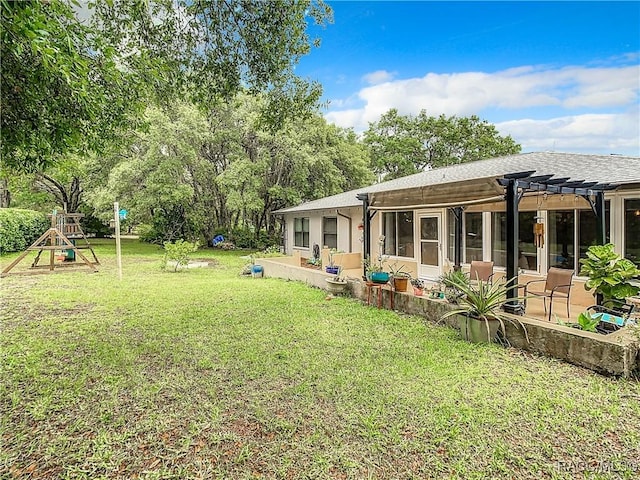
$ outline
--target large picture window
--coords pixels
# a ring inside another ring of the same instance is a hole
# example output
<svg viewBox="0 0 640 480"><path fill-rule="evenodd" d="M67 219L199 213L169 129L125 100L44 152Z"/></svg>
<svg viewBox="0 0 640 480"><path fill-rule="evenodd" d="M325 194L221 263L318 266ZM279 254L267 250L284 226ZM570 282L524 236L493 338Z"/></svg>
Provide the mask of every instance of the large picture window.
<svg viewBox="0 0 640 480"><path fill-rule="evenodd" d="M463 216L463 231L462 246L464 254L463 262L469 263L475 260L483 261L483 216L482 212L465 212ZM448 242L447 249L449 262L453 263L455 258L455 216L451 209L447 210L447 220Z"/></svg>
<svg viewBox="0 0 640 480"><path fill-rule="evenodd" d="M337 249L337 217L323 217L323 246L330 248Z"/></svg>
<svg viewBox="0 0 640 480"><path fill-rule="evenodd" d="M483 260L483 227L482 212L470 212L464 214L464 240L465 262L469 263L476 260L481 261Z"/></svg>
<svg viewBox="0 0 640 480"><path fill-rule="evenodd" d="M624 257L632 261L637 265L640 266L640 199L625 199L624 204L624 233L625 245Z"/></svg>
<svg viewBox="0 0 640 480"><path fill-rule="evenodd" d="M386 255L414 258L414 238L413 215L413 211L404 211L402 212L387 212L383 213L382 221L383 225L383 235L385 236L384 253Z"/></svg>
<svg viewBox="0 0 640 480"><path fill-rule="evenodd" d="M534 243L533 225L536 221L536 212L519 212L518 221L519 236L518 247L518 267L524 269L533 270L537 270L537 248ZM494 212L492 215L492 258L495 266L506 267L506 212Z"/></svg>
<svg viewBox="0 0 640 480"><path fill-rule="evenodd" d="M575 242L575 217L574 210L560 210L556 211L548 211L548 218L547 226L548 234L548 267L554 267L570 269L575 269L575 252L574 248Z"/></svg>
<svg viewBox="0 0 640 480"><path fill-rule="evenodd" d="M495 266L499 266L506 267L506 212L492 212L492 233L491 242L492 248L491 257Z"/></svg>
<svg viewBox="0 0 640 480"><path fill-rule="evenodd" d="M309 217L300 217L298 218L294 218L294 245L297 247L309 247Z"/></svg>
<svg viewBox="0 0 640 480"><path fill-rule="evenodd" d="M599 244L597 221L596 217L593 211L589 209L576 211L578 229L578 244L579 258L586 258L586 252L590 246ZM605 200L605 241L609 243L610 237L610 202ZM577 273L581 267L578 260L575 267Z"/></svg>
<svg viewBox="0 0 640 480"><path fill-rule="evenodd" d="M586 258L586 252L589 247L599 243L596 217L592 210L560 210L548 212L548 266L570 269L580 272L579 258ZM610 216L609 203L608 200L605 204L605 210L606 240L610 239ZM576 250L579 254L576 259Z"/></svg>

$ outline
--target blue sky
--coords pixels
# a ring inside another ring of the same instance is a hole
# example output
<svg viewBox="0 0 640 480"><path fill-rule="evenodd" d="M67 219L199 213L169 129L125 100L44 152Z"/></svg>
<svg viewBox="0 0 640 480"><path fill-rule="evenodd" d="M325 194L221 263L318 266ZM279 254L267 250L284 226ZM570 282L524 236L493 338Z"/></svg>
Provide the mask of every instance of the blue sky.
<svg viewBox="0 0 640 480"><path fill-rule="evenodd" d="M321 37L321 46L302 59L296 69L299 75L320 81L324 89L324 100L330 102L323 112L328 121L360 132L390 108L397 108L402 114L414 114L423 109L434 115L477 115L496 125L501 134L511 134L523 147L523 151L563 151L640 156L640 2L424 2L327 1L334 11L334 23L322 28L310 28L311 35Z"/></svg>

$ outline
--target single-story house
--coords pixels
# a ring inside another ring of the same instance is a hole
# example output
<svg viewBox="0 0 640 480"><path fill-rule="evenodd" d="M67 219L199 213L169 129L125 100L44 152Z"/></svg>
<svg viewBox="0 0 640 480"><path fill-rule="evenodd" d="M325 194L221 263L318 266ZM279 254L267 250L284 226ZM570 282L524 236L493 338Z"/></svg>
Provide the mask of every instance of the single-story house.
<svg viewBox="0 0 640 480"><path fill-rule="evenodd" d="M579 271L579 262L590 245L601 243L603 236L616 247L618 253L640 265L640 157L541 152L505 156L439 168L353 190L277 211L285 220L284 249L287 254L298 252L301 257L311 257L314 244L347 252L370 255L373 260L381 254L388 258L387 262L400 264L415 277L433 281L455 263L466 269L472 260L493 261L497 271L516 268L521 275L542 276L553 266ZM510 230L517 232L517 266L507 256ZM514 205L517 220L508 219ZM507 192L511 187L513 192L510 202Z"/></svg>

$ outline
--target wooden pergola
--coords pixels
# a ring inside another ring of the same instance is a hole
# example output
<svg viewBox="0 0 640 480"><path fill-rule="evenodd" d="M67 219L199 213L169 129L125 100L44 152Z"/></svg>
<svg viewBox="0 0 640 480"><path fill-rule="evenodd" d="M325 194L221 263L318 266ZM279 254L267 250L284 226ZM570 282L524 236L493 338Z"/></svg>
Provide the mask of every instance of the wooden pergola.
<svg viewBox="0 0 640 480"><path fill-rule="evenodd" d="M363 240L363 253L366 259L371 253L371 220L379 209L406 208L448 208L453 212L455 221L454 244L454 269L460 269L462 261L462 248L463 212L466 205L476 205L484 203L506 202L506 276L509 286L517 284L518 272L518 248L519 232L518 217L520 200L526 196L548 194L575 195L583 198L588 202L596 217L598 229L597 238L601 244L606 244L605 206L604 193L619 187L615 184L571 179L566 177L554 178L554 174L535 175L536 170L506 174L500 177L471 179L465 182L448 183L420 188L414 188L410 191L393 193L388 197L384 207L372 207L372 193L361 193L356 196L362 202L364 231ZM509 289L505 310L522 315L524 308L517 300L517 289ZM406 203L417 203L410 206Z"/></svg>
<svg viewBox="0 0 640 480"><path fill-rule="evenodd" d="M568 178L553 178L553 174L532 176L536 171L526 171L506 175L502 178L497 179L497 183L505 189L506 215L506 277L508 286L516 286L518 277L518 250L519 230L518 217L520 200L528 193L538 194L540 192L555 194L568 194L582 197L589 203L596 217L597 223L597 237L600 244L604 245L606 241L605 207L604 192L616 189L617 185L607 183L589 182L582 180L572 180ZM516 300L517 292L514 287L507 292L506 311L520 314L524 313L524 306ZM457 224L461 222L461 218L456 223L456 250L460 259L461 243L461 225L459 233ZM455 263L459 269L459 262Z"/></svg>

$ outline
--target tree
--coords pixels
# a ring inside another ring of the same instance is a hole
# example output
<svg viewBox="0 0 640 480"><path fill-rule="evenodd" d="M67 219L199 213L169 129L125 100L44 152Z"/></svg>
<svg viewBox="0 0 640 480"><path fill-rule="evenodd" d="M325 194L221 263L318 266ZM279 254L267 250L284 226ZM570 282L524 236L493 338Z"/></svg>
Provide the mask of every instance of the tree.
<svg viewBox="0 0 640 480"><path fill-rule="evenodd" d="M151 94L170 103L171 98L188 96L207 108L243 90L268 92L269 103L262 116L265 124L276 127L288 116L308 112L321 96L319 84L296 77L293 72L294 64L316 44L306 34L307 20L322 23L331 19L331 11L321 0L252 2L188 0L108 0L89 3L89 20L80 21L76 0L24 1L0 0L1 11L2 101L2 153L5 164L24 171L40 171L68 152L101 151L115 129L135 120Z"/></svg>
<svg viewBox="0 0 640 480"><path fill-rule="evenodd" d="M146 114L147 131L138 133L130 147L101 162L108 165L115 162L104 185L87 192L86 197L107 219L113 201L117 199L126 207L134 223L146 223L153 226L153 236L160 242L179 238L209 240L220 228L228 232L238 227L252 230L256 236L261 230L276 234L278 226L271 214L274 210L370 183L372 176L368 166L368 152L353 132L330 125L317 113L309 118L290 121L277 133L261 127L260 112L265 100L259 97L242 94L225 104L218 104L206 118L196 107L187 103L174 104L172 108L149 107Z"/></svg>
<svg viewBox="0 0 640 480"><path fill-rule="evenodd" d="M501 137L494 126L476 116L466 117L428 116L424 109L416 116L401 116L395 108L381 116L379 121L371 123L364 135L364 141L371 149L372 166L377 174L387 179L397 178L419 172L426 169L478 160L503 155L519 153L522 147L509 136Z"/></svg>
<svg viewBox="0 0 640 480"><path fill-rule="evenodd" d="M116 67L115 50L104 48L95 32L78 21L70 4L57 0L48 2L3 0L0 4L1 14L1 127L3 167L30 172L41 171L63 154L101 148L108 138L111 131L120 127L127 114L139 106L139 88L135 87L134 77Z"/></svg>

